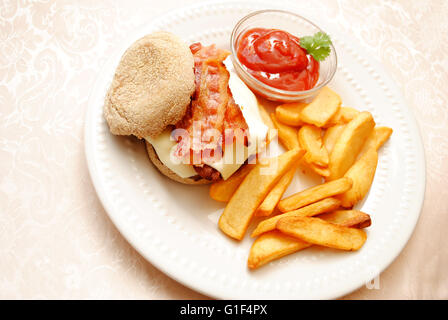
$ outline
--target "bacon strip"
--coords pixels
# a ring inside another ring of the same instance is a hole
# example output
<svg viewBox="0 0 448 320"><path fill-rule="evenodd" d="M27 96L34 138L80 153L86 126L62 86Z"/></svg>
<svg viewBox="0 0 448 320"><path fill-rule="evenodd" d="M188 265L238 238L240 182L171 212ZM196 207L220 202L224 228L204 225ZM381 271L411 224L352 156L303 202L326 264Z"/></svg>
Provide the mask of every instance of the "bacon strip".
<svg viewBox="0 0 448 320"><path fill-rule="evenodd" d="M228 144L239 143L247 145L248 141L248 127L241 110L239 106L235 102L233 98L229 88L229 96L230 96L225 115L224 124L224 136L225 140L224 144L227 145ZM227 130L231 128L231 131Z"/></svg>
<svg viewBox="0 0 448 320"><path fill-rule="evenodd" d="M185 116L175 127L185 129L189 132L190 141L179 141L179 154L186 156L190 151L190 158L193 164L200 166L212 157L217 160L222 153L226 143L233 143L233 140L229 140L225 137L223 146L223 139L226 129L237 129L247 131L248 127L245 121L240 108L235 102L228 86L229 74L223 62L229 54L229 52L217 48L213 45L204 48L200 43L196 43L190 46L190 48L194 56L195 64L195 79L196 89L190 106ZM189 151L187 147L182 142L189 144ZM213 133L208 136L207 133Z"/></svg>

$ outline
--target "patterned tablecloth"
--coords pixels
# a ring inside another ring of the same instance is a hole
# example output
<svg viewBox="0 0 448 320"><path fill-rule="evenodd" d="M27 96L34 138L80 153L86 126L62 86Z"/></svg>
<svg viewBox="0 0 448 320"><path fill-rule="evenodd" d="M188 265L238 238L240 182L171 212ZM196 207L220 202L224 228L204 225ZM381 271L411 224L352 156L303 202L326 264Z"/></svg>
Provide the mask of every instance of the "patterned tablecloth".
<svg viewBox="0 0 448 320"><path fill-rule="evenodd" d="M142 258L126 241L112 224L97 198L88 174L83 149L83 127L88 95L97 74L109 51L134 28L170 9L194 2L169 0L159 1L29 1L3 0L0 4L0 298L106 298L189 299L206 298L171 279ZM381 62L399 85L408 104L418 121L424 142L427 166L427 184L423 212L413 235L403 252L380 276L379 289L362 288L346 297L358 299L423 298L448 298L448 248L445 236L448 229L448 53L448 1L337 1L322 1L301 1L302 13L317 11L337 22L341 29L355 37Z"/></svg>

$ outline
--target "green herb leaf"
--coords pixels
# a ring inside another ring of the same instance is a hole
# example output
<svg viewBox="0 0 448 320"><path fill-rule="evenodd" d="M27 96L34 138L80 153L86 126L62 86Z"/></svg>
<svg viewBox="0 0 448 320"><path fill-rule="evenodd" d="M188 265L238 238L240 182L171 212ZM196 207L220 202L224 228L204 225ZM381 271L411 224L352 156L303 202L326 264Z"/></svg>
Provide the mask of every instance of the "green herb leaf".
<svg viewBox="0 0 448 320"><path fill-rule="evenodd" d="M325 33L321 32L317 32L312 36L305 36L300 38L300 46L306 50L316 61L322 61L326 59L330 53L331 49L330 45L332 44L330 37Z"/></svg>

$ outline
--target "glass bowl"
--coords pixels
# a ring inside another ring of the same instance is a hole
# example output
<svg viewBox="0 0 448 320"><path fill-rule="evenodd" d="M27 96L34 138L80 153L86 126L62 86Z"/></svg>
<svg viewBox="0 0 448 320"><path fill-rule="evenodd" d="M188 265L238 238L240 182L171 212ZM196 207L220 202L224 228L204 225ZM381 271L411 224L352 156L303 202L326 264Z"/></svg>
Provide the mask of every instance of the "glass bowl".
<svg viewBox="0 0 448 320"><path fill-rule="evenodd" d="M317 32L322 31L318 26L301 16L287 11L279 10L263 10L251 13L240 20L235 26L231 35L231 42L232 60L236 71L240 78L256 93L267 99L276 101L287 102L304 101L312 97L318 93L320 89L329 83L335 74L337 67L337 58L335 49L332 44L330 54L325 60L320 62L319 80L314 87L308 90L300 91L289 91L275 88L264 83L253 77L239 61L236 53L240 36L250 29L258 27L279 29L288 32L297 37L306 36L310 36Z"/></svg>

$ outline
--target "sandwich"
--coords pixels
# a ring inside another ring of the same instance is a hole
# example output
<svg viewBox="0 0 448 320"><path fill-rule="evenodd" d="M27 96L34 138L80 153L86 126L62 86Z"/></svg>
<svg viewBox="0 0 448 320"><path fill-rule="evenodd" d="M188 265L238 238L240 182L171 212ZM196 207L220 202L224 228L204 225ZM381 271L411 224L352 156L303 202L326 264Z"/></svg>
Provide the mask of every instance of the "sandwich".
<svg viewBox="0 0 448 320"><path fill-rule="evenodd" d="M265 148L268 129L261 117L257 99L253 93L235 73L229 52L218 48L214 45L204 46L198 42L189 46L176 36L167 32L157 32L145 36L131 45L122 56L105 99L104 108L104 116L113 135L132 135L144 140L149 158L160 172L173 180L187 184L204 184L223 179L227 179L246 163L254 161L257 155Z"/></svg>

